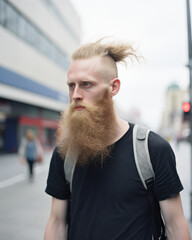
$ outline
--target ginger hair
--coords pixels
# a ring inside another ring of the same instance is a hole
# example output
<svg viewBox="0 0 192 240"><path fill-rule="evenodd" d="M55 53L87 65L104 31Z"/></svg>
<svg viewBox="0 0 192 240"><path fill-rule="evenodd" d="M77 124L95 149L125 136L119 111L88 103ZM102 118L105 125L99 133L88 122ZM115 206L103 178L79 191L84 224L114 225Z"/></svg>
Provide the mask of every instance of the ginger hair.
<svg viewBox="0 0 192 240"><path fill-rule="evenodd" d="M87 43L82 45L73 52L72 56L72 60L78 60L90 58L96 56L102 57L101 58L100 71L101 69L103 74L103 78L106 82L112 79L118 77L118 74L117 63L122 62L126 64L128 60L134 61L132 60L134 59L138 60L139 58L136 53L136 51L131 44L127 43L119 42L111 42L107 43L103 41L105 37L93 42Z"/></svg>
<svg viewBox="0 0 192 240"><path fill-rule="evenodd" d="M131 44L127 43L120 42L120 43L113 42L105 43L102 41L106 38L104 37L94 42L88 43L82 45L73 52L72 56L72 60L83 59L89 58L95 56L102 56L100 57L108 56L112 58L116 63L121 62L126 63L126 59L128 58L132 60L134 57L137 61L138 59L138 55L137 57L136 51Z"/></svg>

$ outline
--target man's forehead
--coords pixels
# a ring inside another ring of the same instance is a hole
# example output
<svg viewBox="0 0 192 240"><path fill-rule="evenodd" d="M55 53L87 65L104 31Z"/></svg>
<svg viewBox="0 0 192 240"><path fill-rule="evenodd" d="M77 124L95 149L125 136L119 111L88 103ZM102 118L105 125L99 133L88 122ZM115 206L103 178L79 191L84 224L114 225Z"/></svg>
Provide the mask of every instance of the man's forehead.
<svg viewBox="0 0 192 240"><path fill-rule="evenodd" d="M100 56L95 55L97 56L93 56L86 58L84 58L76 59L72 61L71 66L77 66L75 65L79 66L92 65L93 65L93 66L97 64L101 63L102 57Z"/></svg>
<svg viewBox="0 0 192 240"><path fill-rule="evenodd" d="M97 74L95 75L101 74L102 70L103 70L101 62L101 57L99 56L94 56L96 57L92 57L84 59L77 59L72 62L69 68L68 73L68 78L70 75L70 78L78 74L84 75L88 74L93 75Z"/></svg>

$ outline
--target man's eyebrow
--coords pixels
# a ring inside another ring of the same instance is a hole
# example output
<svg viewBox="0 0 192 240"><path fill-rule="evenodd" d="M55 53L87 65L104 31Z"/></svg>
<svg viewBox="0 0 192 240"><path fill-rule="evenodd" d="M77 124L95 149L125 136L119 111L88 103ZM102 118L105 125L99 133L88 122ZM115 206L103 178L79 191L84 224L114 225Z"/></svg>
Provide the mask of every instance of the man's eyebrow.
<svg viewBox="0 0 192 240"><path fill-rule="evenodd" d="M96 83L97 81L93 79L82 79L76 82L75 80L69 80L68 79L67 84L76 83L80 83L87 82Z"/></svg>
<svg viewBox="0 0 192 240"><path fill-rule="evenodd" d="M73 81L67 81L67 85L74 83Z"/></svg>
<svg viewBox="0 0 192 240"><path fill-rule="evenodd" d="M98 82L96 80L92 79L83 79L79 82L93 82L91 83Z"/></svg>

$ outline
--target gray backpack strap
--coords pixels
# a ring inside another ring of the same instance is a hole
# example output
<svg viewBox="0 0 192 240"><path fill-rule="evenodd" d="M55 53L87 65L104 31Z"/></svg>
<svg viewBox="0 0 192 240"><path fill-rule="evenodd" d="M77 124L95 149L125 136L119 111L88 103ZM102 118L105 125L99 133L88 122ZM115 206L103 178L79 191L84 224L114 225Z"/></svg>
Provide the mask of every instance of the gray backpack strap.
<svg viewBox="0 0 192 240"><path fill-rule="evenodd" d="M165 232L165 227L164 222L162 218L158 202L156 201L155 196L153 190L155 174L152 167L148 146L148 139L149 131L147 128L137 125L135 125L133 129L133 144L134 156L137 169L141 180L148 194L147 193L148 198L152 211L151 210L152 216L152 240L165 239L167 239Z"/></svg>
<svg viewBox="0 0 192 240"><path fill-rule="evenodd" d="M133 129L133 144L134 156L137 169L142 182L146 190L148 189L146 184L148 180L153 179L154 179L155 175L153 169L150 158L148 146L148 139L149 131L147 128L137 125L135 125Z"/></svg>
<svg viewBox="0 0 192 240"><path fill-rule="evenodd" d="M68 150L67 152L64 163L64 167L65 179L69 182L70 186L70 190L72 193L72 184L73 176L74 172L77 159L77 157L75 156L70 155Z"/></svg>

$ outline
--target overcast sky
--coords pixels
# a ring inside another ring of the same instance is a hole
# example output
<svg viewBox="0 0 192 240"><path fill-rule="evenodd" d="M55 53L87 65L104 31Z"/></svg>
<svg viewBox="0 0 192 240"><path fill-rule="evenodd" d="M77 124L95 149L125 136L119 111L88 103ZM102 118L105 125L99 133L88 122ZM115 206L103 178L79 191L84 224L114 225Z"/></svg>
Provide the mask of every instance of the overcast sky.
<svg viewBox="0 0 192 240"><path fill-rule="evenodd" d="M134 43L134 46L138 48L139 52L145 59L139 64L129 65L127 70L123 65L119 66L119 77L122 82L121 91L115 99L117 107L124 112L124 116L128 115L131 109L138 109L141 114L142 121L156 131L161 123L161 116L165 103L165 95L167 87L174 82L178 83L184 90L188 85L188 69L185 67L188 61L187 56L187 35L186 4L186 0L99 0L95 1L85 0L71 0L74 6L82 20L82 42L97 39L103 36L112 36L117 39Z"/></svg>

